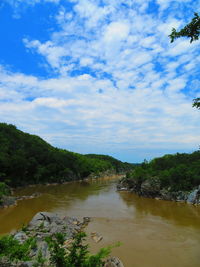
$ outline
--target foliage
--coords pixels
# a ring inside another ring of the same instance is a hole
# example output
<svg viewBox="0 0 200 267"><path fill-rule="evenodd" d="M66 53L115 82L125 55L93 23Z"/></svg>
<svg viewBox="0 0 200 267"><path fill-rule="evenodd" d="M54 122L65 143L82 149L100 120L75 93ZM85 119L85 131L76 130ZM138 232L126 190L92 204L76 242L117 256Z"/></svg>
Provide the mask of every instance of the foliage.
<svg viewBox="0 0 200 267"><path fill-rule="evenodd" d="M193 100L193 107L197 107L195 108L200 109L200 98L197 98Z"/></svg>
<svg viewBox="0 0 200 267"><path fill-rule="evenodd" d="M7 196L11 194L10 188L3 182L0 182L0 203L1 205L2 198L3 196Z"/></svg>
<svg viewBox="0 0 200 267"><path fill-rule="evenodd" d="M162 157L154 159L148 163L144 163L137 167L126 175L126 181L131 184L132 182L136 181L137 184L141 183L146 180L149 179L149 180L155 177L159 180L161 184L161 188L169 188L173 191L180 191L178 190L188 191L192 189L200 184L200 151L197 151L190 154L184 153L178 153L174 155L166 155Z"/></svg>
<svg viewBox="0 0 200 267"><path fill-rule="evenodd" d="M64 236L60 233L57 234L53 237L49 237L48 240L49 246L51 253L51 263L56 265L54 266L58 267L102 267L103 265L103 259L109 255L111 251L111 247L106 248L102 248L97 254L93 255L89 255L88 245L84 243L86 235L85 233L81 232L76 235L72 244L66 251L64 247L63 248L64 242Z"/></svg>
<svg viewBox="0 0 200 267"><path fill-rule="evenodd" d="M43 257L42 252L40 249L39 251L36 258L34 263L33 266L34 267L43 267L45 263L47 260Z"/></svg>
<svg viewBox="0 0 200 267"><path fill-rule="evenodd" d="M169 36L171 40L171 42L174 42L175 39L182 37L186 37L190 38L190 43L192 43L194 41L199 39L200 31L200 15L199 17L198 13L194 13L194 17L191 22L184 27L184 28L177 32L175 28L172 29L172 33Z"/></svg>
<svg viewBox="0 0 200 267"><path fill-rule="evenodd" d="M93 173L98 174L107 170L112 170L117 172L122 169L130 168L131 164L123 163L114 159L111 162L110 158L93 157L87 156L61 149L55 148L37 136L25 133L19 130L13 125L9 125L5 123L0 123L0 182L5 182L13 187L22 185L42 183L62 182L83 179ZM114 163L115 160L117 164Z"/></svg>
<svg viewBox="0 0 200 267"><path fill-rule="evenodd" d="M12 236L10 235L0 238L0 258L4 257L4 256L8 257L11 261L17 261L19 260L26 261L30 260L29 254L31 249L32 249L36 246L36 242L34 238L30 238L28 239L22 244Z"/></svg>

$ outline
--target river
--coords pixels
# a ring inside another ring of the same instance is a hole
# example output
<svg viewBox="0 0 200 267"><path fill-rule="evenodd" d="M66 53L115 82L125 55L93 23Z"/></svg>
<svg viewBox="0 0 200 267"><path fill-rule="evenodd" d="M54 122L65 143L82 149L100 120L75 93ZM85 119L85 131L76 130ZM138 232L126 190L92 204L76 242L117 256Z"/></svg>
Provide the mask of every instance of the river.
<svg viewBox="0 0 200 267"><path fill-rule="evenodd" d="M91 232L95 231L102 235L103 239L100 243L96 244L88 236L88 241L91 247L92 252L96 251L101 247L121 242L120 246L113 249L112 254L119 257L123 262L126 267L200 267L200 207L195 207L191 205L165 201L143 198L127 192L116 192L116 179L105 179L87 182L78 182L61 185L37 186L18 189L15 193L17 195L30 195L35 192L43 193L40 197L33 199L21 200L16 207L12 207L5 209L0 209L0 234L8 233L20 228L24 224L28 223L35 214L40 211L46 211L55 212L62 215L73 216L81 219L82 217L87 216L93 218L86 230L89 236Z"/></svg>

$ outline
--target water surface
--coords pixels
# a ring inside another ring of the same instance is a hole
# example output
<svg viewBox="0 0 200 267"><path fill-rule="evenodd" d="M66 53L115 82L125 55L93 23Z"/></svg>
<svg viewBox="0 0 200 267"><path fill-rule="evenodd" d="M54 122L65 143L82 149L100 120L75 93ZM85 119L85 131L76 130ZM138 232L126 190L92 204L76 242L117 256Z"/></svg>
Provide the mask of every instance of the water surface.
<svg viewBox="0 0 200 267"><path fill-rule="evenodd" d="M95 231L102 235L103 239L100 243L96 244L88 236L88 241L93 252L97 251L100 247L121 242L121 246L113 249L113 254L121 258L126 267L200 267L200 208L185 204L142 198L127 192L116 192L116 180L104 179L96 181L71 183L63 185L37 186L20 189L16 191L16 195L30 195L35 192L39 192L43 194L38 198L19 201L17 206L0 210L0 234L8 233L20 228L24 223L28 223L35 214L40 211L45 211L56 212L64 216L72 216L80 218L87 216L92 217L92 221L89 225L86 230L88 234Z"/></svg>

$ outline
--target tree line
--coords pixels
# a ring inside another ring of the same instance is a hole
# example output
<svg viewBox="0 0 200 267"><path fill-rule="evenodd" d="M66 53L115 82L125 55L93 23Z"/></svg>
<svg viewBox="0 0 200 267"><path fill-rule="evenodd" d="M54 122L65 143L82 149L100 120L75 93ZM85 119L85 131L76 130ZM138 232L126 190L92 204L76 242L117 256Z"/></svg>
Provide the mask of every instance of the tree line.
<svg viewBox="0 0 200 267"><path fill-rule="evenodd" d="M38 136L25 133L19 130L13 125L9 125L5 123L0 123L0 182L4 182L12 187L24 185L42 183L49 183L70 181L83 179L92 174L97 175L108 170L118 173L123 172L133 167L128 163L124 163L112 157L103 155L84 155L53 147Z"/></svg>
<svg viewBox="0 0 200 267"><path fill-rule="evenodd" d="M155 178L160 181L161 188L166 188L172 191L189 191L200 184L200 151L196 151L190 154L186 153L177 153L173 155L166 155L162 157L156 158L149 162L145 161L139 166L135 167L133 171L127 173L126 179L131 183L131 180L136 180L140 184L147 180L151 180Z"/></svg>

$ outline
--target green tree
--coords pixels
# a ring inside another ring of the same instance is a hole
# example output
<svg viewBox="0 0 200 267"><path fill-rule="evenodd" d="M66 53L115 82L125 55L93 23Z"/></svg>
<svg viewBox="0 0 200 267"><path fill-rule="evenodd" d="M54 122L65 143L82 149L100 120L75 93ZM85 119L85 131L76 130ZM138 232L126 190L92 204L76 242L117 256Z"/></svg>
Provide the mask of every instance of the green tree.
<svg viewBox="0 0 200 267"><path fill-rule="evenodd" d="M171 40L171 42L174 42L175 39L182 37L186 37L190 38L190 43L192 43L194 41L199 39L200 31L200 15L199 17L198 13L194 13L194 16L191 22L189 23L183 28L179 31L177 31L174 27L172 30L171 34L169 36Z"/></svg>
<svg viewBox="0 0 200 267"><path fill-rule="evenodd" d="M182 37L186 37L190 38L190 43L192 43L194 41L199 39L200 31L200 15L199 17L198 13L194 13L194 16L191 22L189 23L183 28L179 31L178 31L174 28L173 28L171 33L169 36L171 40L171 42L174 42L175 39ZM200 98L195 98L193 101L193 107L195 107L198 109L200 109Z"/></svg>
<svg viewBox="0 0 200 267"><path fill-rule="evenodd" d="M200 109L200 98L195 98L193 101L193 107L197 107L195 108Z"/></svg>

